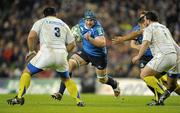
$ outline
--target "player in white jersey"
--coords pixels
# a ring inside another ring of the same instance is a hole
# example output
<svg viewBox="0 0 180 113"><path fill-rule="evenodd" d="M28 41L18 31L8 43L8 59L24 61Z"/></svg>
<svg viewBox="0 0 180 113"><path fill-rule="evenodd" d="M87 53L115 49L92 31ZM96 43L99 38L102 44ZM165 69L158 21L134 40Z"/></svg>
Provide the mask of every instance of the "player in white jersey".
<svg viewBox="0 0 180 113"><path fill-rule="evenodd" d="M24 95L30 84L30 82L31 76L48 68L56 70L62 79L62 80L65 84L67 89L70 94L76 101L78 106L82 106L84 105L79 96L76 84L70 79L69 74L68 67L69 69L67 58L68 52L70 52L75 46L75 40L73 36L70 31L69 27L61 20L56 17L56 12L55 8L50 7L46 8L45 8L43 12L45 17L35 22L29 34L28 39L28 44L29 52L26 58L27 61L30 61L27 65L22 74L20 80L20 85L18 94L15 98L7 100L8 104L13 105L18 104L23 105L24 103ZM40 46L39 50L36 55L35 47L36 43L39 37Z"/></svg>
<svg viewBox="0 0 180 113"><path fill-rule="evenodd" d="M148 63L143 70L142 70L140 75L143 80L149 85L153 88L160 91L160 90L164 89L158 86L160 86L156 80L154 76L159 76L161 72L165 71L168 72L172 69L171 68L175 67L177 63L177 58L178 56L177 51L174 45L175 41L174 43L172 36L170 34L169 30L163 25L159 23L158 24L158 19L157 15L153 12L148 12L144 17L144 23L146 27L144 30L143 37L143 42L140 49L139 54L132 59L133 63L136 63L141 57L149 46L151 50L154 57ZM163 102L160 104L163 105Z"/></svg>
<svg viewBox="0 0 180 113"><path fill-rule="evenodd" d="M168 89L164 92L165 93L161 95L159 101L155 103L152 104L155 105L162 105L164 103L165 99L167 99L174 90L175 92L177 85L177 78L180 78L180 48L177 43L173 40L172 41L173 43L177 53L177 58L176 65L172 68L169 70L168 75L168 87L169 85ZM171 35L170 31L169 34L170 35Z"/></svg>

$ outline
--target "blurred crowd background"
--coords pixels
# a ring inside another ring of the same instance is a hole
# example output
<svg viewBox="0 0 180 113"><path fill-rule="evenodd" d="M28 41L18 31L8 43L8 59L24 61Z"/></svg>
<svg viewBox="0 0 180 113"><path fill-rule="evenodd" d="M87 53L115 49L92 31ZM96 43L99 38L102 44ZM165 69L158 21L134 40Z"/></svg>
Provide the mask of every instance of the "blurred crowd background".
<svg viewBox="0 0 180 113"><path fill-rule="evenodd" d="M133 26L137 24L137 20L138 12L144 10L153 10L158 13L160 18L160 22L168 27L173 35L174 39L180 44L180 0L1 0L0 3L0 77L5 78L19 78L20 75L25 65L25 56L28 51L27 46L27 36L34 22L38 19L43 18L42 11L46 6L54 6L59 10L58 17L64 21L71 27L78 23L79 19L83 17L83 14L86 9L90 9L94 11L99 21L101 22L106 34L108 50L108 72L111 76L118 77L128 77L139 78L139 70L138 66L131 63L131 58L138 52L130 48L129 42L122 44L117 46L111 45L111 39L118 35L122 35L127 33L131 30ZM86 66L78 69L74 72L74 76L80 76L85 78L89 78L86 76L91 76L95 75L92 66ZM54 71L48 70L48 71L41 73L36 77L41 77L50 78L58 76Z"/></svg>

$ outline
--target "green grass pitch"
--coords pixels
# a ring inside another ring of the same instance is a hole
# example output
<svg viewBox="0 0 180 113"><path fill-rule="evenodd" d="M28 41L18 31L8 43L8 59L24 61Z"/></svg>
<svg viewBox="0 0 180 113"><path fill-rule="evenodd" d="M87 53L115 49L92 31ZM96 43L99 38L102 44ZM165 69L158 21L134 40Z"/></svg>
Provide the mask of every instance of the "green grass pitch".
<svg viewBox="0 0 180 113"><path fill-rule="evenodd" d="M64 96L62 100L63 101L58 101L54 100L49 96L51 95L26 95L25 98L25 104L22 106L18 105L14 106L11 106L6 103L6 100L14 96L15 95L9 94L3 94L1 95L0 96L0 113L180 113L180 97L178 96L172 96L165 102L165 106L157 106L149 107L151 106L146 106L146 103L150 102L153 97L149 96L122 96L118 98L116 98L112 96L99 95L91 94L85 94L81 95L82 98L86 104L86 106L84 107L77 107L74 100L69 96Z"/></svg>

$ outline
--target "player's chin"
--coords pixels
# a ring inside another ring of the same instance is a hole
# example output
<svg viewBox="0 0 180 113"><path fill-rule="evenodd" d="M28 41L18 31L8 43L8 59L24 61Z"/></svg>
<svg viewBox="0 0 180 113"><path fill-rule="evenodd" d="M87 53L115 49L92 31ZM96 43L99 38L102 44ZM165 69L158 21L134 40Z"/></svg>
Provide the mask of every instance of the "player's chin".
<svg viewBox="0 0 180 113"><path fill-rule="evenodd" d="M93 24L90 24L86 27L91 28L93 27Z"/></svg>

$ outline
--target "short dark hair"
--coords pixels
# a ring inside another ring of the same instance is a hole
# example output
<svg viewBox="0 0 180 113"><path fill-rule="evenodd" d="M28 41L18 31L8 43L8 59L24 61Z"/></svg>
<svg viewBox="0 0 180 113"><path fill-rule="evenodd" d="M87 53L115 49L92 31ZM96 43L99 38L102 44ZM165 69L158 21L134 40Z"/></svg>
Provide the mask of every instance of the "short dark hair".
<svg viewBox="0 0 180 113"><path fill-rule="evenodd" d="M156 12L150 11L145 14L146 19L148 19L152 21L156 21L154 22L158 21L158 17Z"/></svg>
<svg viewBox="0 0 180 113"><path fill-rule="evenodd" d="M140 15L144 15L149 11L143 10L141 11L140 11L138 15L139 15L140 18Z"/></svg>
<svg viewBox="0 0 180 113"><path fill-rule="evenodd" d="M56 14L56 9L53 7L46 7L43 11L43 13L45 17L48 16L52 16Z"/></svg>

